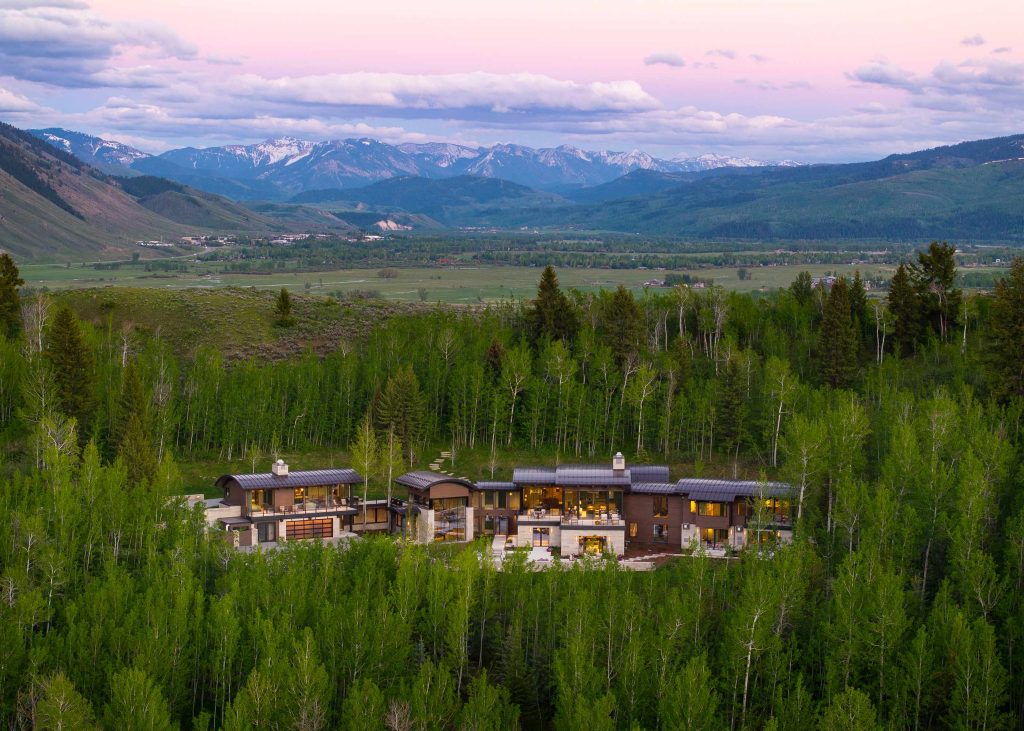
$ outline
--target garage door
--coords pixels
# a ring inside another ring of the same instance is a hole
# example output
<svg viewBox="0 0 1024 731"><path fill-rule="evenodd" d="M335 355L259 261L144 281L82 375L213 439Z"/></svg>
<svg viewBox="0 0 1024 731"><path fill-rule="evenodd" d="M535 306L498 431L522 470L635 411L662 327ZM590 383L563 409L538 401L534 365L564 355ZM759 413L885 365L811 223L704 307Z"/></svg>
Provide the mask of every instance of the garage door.
<svg viewBox="0 0 1024 731"><path fill-rule="evenodd" d="M330 519L313 519L307 520L287 521L287 539L297 540L313 538L333 538L333 521Z"/></svg>

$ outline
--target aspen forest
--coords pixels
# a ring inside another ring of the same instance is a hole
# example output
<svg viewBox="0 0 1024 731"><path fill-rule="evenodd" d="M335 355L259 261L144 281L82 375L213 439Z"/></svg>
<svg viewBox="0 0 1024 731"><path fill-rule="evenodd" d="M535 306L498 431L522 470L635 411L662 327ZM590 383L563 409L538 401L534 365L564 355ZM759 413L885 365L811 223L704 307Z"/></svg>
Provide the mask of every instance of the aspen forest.
<svg viewBox="0 0 1024 731"><path fill-rule="evenodd" d="M882 291L854 277L817 282L803 272L787 288L752 294L694 285L584 292L560 286L555 269L539 269L535 299L465 306L437 305L365 322L362 333L323 352L300 348L287 357L238 357L204 346L183 350L154 330L122 328L111 318L82 317L59 294L26 289L10 256L0 256L0 714L9 729L467 731L538 729L553 731L1003 730L1024 728L1024 259L987 291L963 289L953 246L934 242L903 262ZM390 433L402 445L398 469L422 469L443 449L476 479L508 479L509 454L522 464L603 463L620 450L631 462L667 464L677 476L783 481L793 486L794 542L769 552L744 551L727 559L685 554L650 572L627 571L611 558L535 569L516 557L497 566L484 539L464 546L414 544L396 536L363 536L337 545L295 540L272 551L237 552L206 528L201 507L188 508L184 494L216 490L184 479L190 462L251 460L253 472L280 455L315 468L303 455L333 452L336 465L357 466L382 496L395 462L354 465L351 448L367 423L382 443ZM267 327L295 328L301 293L282 291Z"/></svg>

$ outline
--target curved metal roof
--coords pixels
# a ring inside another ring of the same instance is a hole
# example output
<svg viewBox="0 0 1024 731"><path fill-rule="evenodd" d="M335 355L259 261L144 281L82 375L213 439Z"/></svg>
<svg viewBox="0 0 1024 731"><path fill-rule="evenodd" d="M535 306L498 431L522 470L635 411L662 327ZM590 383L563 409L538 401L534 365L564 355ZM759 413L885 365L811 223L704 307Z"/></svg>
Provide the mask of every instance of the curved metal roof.
<svg viewBox="0 0 1024 731"><path fill-rule="evenodd" d="M428 471L414 471L402 475L396 478L395 482L401 485L415 489L426 489L434 485L442 483L453 483L464 486L471 489L476 489L476 484L466 479L451 476L436 472Z"/></svg>
<svg viewBox="0 0 1024 731"><path fill-rule="evenodd" d="M636 494L680 494L678 487L675 483L655 482L638 482L631 485L630 492Z"/></svg>
<svg viewBox="0 0 1024 731"><path fill-rule="evenodd" d="M215 486L223 488L231 481L235 481L244 490L271 488L279 488L321 486L340 484L355 484L361 482L362 478L355 470L348 468L312 470L300 471L290 471L286 476L279 476L272 473L238 474L226 474L217 479Z"/></svg>
<svg viewBox="0 0 1024 731"><path fill-rule="evenodd" d="M792 491L792 487L786 483L776 482L695 478L683 478L676 483L677 489L680 493L688 495L691 500L710 501L715 502L730 501L740 496L747 497L763 496L772 497L784 497L790 495Z"/></svg>

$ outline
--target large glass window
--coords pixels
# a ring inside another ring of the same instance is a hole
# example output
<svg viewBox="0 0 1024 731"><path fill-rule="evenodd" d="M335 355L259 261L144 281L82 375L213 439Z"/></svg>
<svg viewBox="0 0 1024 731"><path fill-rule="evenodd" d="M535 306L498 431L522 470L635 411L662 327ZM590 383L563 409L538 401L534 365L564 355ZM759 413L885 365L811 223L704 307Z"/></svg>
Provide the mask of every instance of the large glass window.
<svg viewBox="0 0 1024 731"><path fill-rule="evenodd" d="M294 503L297 511L307 510L313 510L325 507L327 503L328 488L325 486L310 486L308 487L299 487L294 489Z"/></svg>
<svg viewBox="0 0 1024 731"><path fill-rule="evenodd" d="M565 492L565 508L567 513L579 518L590 519L603 517L604 515L621 514L622 492L618 490L590 490L568 489Z"/></svg>
<svg viewBox="0 0 1024 731"><path fill-rule="evenodd" d="M508 493L508 501L507 505L509 510L514 510L518 511L520 508L520 496L518 492L513 491Z"/></svg>
<svg viewBox="0 0 1024 731"><path fill-rule="evenodd" d="M532 531L532 545L536 547L546 547L550 546L550 528L546 527L534 527Z"/></svg>
<svg viewBox="0 0 1024 731"><path fill-rule="evenodd" d="M543 509L554 515L560 514L562 503L563 493L561 488L555 487L528 487L523 489L523 497L526 509L531 510Z"/></svg>
<svg viewBox="0 0 1024 731"><path fill-rule="evenodd" d="M273 506L272 495L272 491L268 489L259 489L250 491L250 507L252 511L259 512L267 510L272 510Z"/></svg>
<svg viewBox="0 0 1024 731"><path fill-rule="evenodd" d="M668 495L655 495L653 498L653 513L654 517L668 517Z"/></svg>
<svg viewBox="0 0 1024 731"><path fill-rule="evenodd" d="M727 544L728 538L728 529L718 529L708 528L701 531L702 539L706 546L713 548L722 548Z"/></svg>
<svg viewBox="0 0 1024 731"><path fill-rule="evenodd" d="M495 502L495 493L490 491L483 491L483 504L484 508L490 509L494 508Z"/></svg>
<svg viewBox="0 0 1024 731"><path fill-rule="evenodd" d="M464 504L465 498L450 498L442 500L434 500L435 505L434 520L434 537L436 541L465 541L466 529L466 510ZM457 505L438 511L436 504L445 500L463 500L463 505Z"/></svg>
<svg viewBox="0 0 1024 731"><path fill-rule="evenodd" d="M727 514L725 503L700 501L701 502L697 502L697 514L701 516L714 517L721 517Z"/></svg>
<svg viewBox="0 0 1024 731"><path fill-rule="evenodd" d="M263 543L276 541L277 529L276 523L272 522L263 522L257 524L257 534L259 542Z"/></svg>
<svg viewBox="0 0 1024 731"><path fill-rule="evenodd" d="M652 537L654 542L659 543L663 543L667 541L668 537L668 527L666 524L658 523L653 523L653 533Z"/></svg>
<svg viewBox="0 0 1024 731"><path fill-rule="evenodd" d="M790 502L788 499L768 498L763 501L764 510L768 513L768 518L774 522L787 523L790 521Z"/></svg>

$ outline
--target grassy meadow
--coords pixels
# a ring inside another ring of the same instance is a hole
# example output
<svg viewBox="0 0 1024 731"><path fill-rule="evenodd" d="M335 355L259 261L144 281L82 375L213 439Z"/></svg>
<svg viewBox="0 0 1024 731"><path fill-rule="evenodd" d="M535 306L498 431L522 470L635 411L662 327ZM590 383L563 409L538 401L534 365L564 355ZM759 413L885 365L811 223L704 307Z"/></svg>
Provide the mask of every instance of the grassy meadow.
<svg viewBox="0 0 1024 731"><path fill-rule="evenodd" d="M22 274L28 286L56 290L121 286L166 290L235 287L274 290L285 287L294 292L328 295L344 295L372 292L387 300L414 302L420 301L465 304L534 296L540 273L540 268L516 266L395 267L395 278L380 277L377 269L345 269L326 271L285 270L271 274L225 273L222 264L193 263L187 272L157 274L145 271L142 263L124 264L118 269L97 270L90 265L22 265ZM737 267L698 268L672 271L710 280L731 290L751 292L788 286L799 271L806 270L816 277L832 271L851 275L859 267L848 265L809 265L746 267L751 278L740 280ZM558 271L562 286L588 291L613 288L621 284L638 293L647 281L664 279L668 271L658 269L617 269L563 268ZM860 267L863 277L891 276L891 267Z"/></svg>

